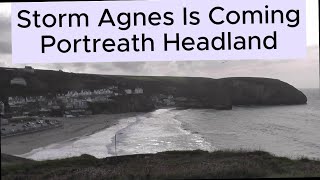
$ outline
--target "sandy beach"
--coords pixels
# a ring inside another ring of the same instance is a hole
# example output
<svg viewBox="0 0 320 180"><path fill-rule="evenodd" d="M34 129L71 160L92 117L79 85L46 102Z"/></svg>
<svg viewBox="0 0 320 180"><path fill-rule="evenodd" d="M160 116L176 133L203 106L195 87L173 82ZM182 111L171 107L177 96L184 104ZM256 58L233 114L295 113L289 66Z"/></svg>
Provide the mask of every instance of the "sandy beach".
<svg viewBox="0 0 320 180"><path fill-rule="evenodd" d="M128 113L124 114L119 114L97 115L93 115L84 117L72 118L49 118L52 119L56 119L62 121L64 125L63 127L38 132L24 135L9 137L5 138L1 138L1 153L4 153L14 155L18 155L30 152L31 150L42 147L52 144L68 140L75 139L78 137L89 135L117 124L120 119L135 116L138 114L136 113Z"/></svg>

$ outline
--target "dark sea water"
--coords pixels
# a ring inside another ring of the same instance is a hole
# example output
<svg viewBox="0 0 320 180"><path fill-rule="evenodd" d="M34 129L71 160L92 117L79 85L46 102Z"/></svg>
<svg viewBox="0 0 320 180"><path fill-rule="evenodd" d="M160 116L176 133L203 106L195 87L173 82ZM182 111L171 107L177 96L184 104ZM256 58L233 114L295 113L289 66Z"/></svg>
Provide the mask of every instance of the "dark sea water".
<svg viewBox="0 0 320 180"><path fill-rule="evenodd" d="M78 156L85 153L93 155L97 157L101 157L142 153L152 153L170 150L190 150L199 149L211 151L223 149L263 150L279 156L284 156L292 158L306 157L320 159L320 101L319 90L315 89L304 89L303 92L308 96L308 105L280 106L265 106L235 107L230 111L208 110L210 109L198 110L190 109L186 110L162 109L139 116L120 120L119 124L89 136L83 137L74 141L68 141L33 150L29 153L20 156L38 160L60 158L74 156ZM117 145L115 149L115 140Z"/></svg>
<svg viewBox="0 0 320 180"><path fill-rule="evenodd" d="M304 156L312 158L320 158L320 99L318 90L303 90L308 98L308 105L288 106L256 107L234 107L232 111L195 110L191 111L187 111L176 118L183 122L185 128L198 133L218 149L246 149L255 150L257 149L267 151L282 156L286 156L294 158Z"/></svg>

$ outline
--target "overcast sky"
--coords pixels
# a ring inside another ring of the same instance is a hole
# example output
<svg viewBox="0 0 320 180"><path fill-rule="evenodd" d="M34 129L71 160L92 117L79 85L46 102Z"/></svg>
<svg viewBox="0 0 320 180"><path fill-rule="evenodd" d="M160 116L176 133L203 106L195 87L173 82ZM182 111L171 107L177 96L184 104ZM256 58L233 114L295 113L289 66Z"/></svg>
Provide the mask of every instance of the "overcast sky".
<svg viewBox="0 0 320 180"><path fill-rule="evenodd" d="M307 0L307 36L308 54L306 58L302 60L295 60L267 61L258 60L242 61L205 61L183 62L143 62L121 63L81 63L59 64L31 64L34 68L49 69L60 69L66 71L90 73L107 74L143 75L158 75L181 76L197 76L217 78L228 77L237 77L242 76L275 78L289 83L299 88L319 88L319 48L318 9L318 0ZM11 64L11 25L10 21L11 13L11 7L10 3L0 3L0 67L22 67L25 65L15 65Z"/></svg>

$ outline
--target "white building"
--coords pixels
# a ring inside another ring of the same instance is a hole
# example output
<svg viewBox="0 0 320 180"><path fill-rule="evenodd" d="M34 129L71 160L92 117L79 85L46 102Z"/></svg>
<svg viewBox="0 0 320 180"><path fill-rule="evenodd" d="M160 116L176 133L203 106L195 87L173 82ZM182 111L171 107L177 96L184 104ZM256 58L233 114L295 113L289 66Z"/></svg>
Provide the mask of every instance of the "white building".
<svg viewBox="0 0 320 180"><path fill-rule="evenodd" d="M10 106L20 104L25 104L26 103L26 99L23 97L9 97L8 100L8 102Z"/></svg>
<svg viewBox="0 0 320 180"><path fill-rule="evenodd" d="M38 96L37 99L37 101L42 102L46 101L46 98L42 96Z"/></svg>
<svg viewBox="0 0 320 180"><path fill-rule="evenodd" d="M1 125L8 125L9 123L10 122L6 119L1 119Z"/></svg>
<svg viewBox="0 0 320 180"><path fill-rule="evenodd" d="M130 89L125 89L125 93L128 94L132 94L132 90Z"/></svg>
<svg viewBox="0 0 320 180"><path fill-rule="evenodd" d="M110 86L109 89L114 90L118 90L118 87L116 86Z"/></svg>
<svg viewBox="0 0 320 180"><path fill-rule="evenodd" d="M4 104L1 100L0 103L0 115L4 115Z"/></svg>
<svg viewBox="0 0 320 180"><path fill-rule="evenodd" d="M143 94L143 89L141 88L135 88L134 93L135 94Z"/></svg>
<svg viewBox="0 0 320 180"><path fill-rule="evenodd" d="M76 91L68 91L68 94L67 92L66 97L78 97L79 93Z"/></svg>
<svg viewBox="0 0 320 180"><path fill-rule="evenodd" d="M36 102L36 98L32 97L26 97L26 102L28 103L32 102Z"/></svg>
<svg viewBox="0 0 320 180"><path fill-rule="evenodd" d="M81 96L88 96L92 94L92 92L87 90L80 90L82 91L78 94Z"/></svg>

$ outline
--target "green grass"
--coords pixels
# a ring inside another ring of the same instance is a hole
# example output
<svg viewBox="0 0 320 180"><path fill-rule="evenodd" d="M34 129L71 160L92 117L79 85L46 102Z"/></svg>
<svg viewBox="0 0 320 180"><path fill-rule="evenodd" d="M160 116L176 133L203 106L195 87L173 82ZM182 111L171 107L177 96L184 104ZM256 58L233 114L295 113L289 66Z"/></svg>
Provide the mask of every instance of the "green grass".
<svg viewBox="0 0 320 180"><path fill-rule="evenodd" d="M34 161L21 164L7 165L1 167L1 173L2 179L75 179L79 180L86 179L187 179L210 178L246 178L269 177L320 177L320 162L315 160L304 159L293 160L282 157L277 157L262 151L247 152L243 151L225 151L207 152L198 150L196 151L177 151L165 152L154 154L145 154L115 157L100 159L87 155L83 155L79 157L70 158L58 160L42 161L38 162Z"/></svg>

